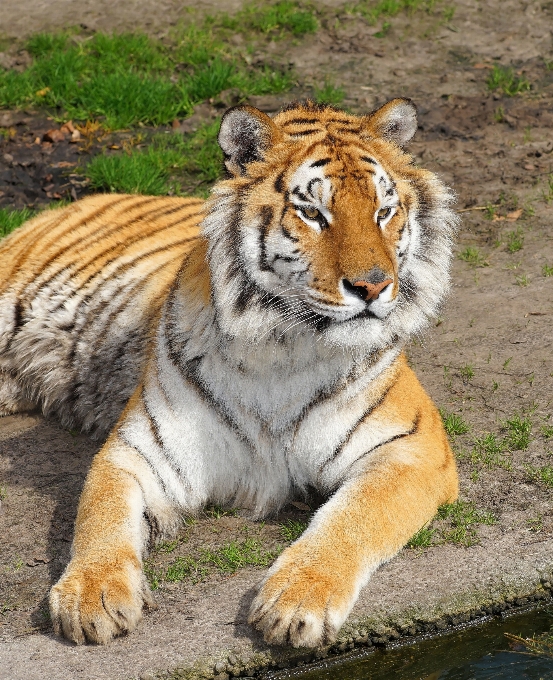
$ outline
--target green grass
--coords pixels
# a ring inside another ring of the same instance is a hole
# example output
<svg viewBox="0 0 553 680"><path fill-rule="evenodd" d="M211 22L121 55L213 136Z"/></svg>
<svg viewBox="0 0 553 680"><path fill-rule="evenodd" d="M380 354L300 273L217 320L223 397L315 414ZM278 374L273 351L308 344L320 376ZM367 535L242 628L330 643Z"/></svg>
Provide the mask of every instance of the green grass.
<svg viewBox="0 0 553 680"><path fill-rule="evenodd" d="M2 107L47 107L56 117L76 120L99 119L107 129L123 129L139 124L159 126L190 114L195 104L215 96L225 90L234 89L239 97L276 93L290 88L295 80L289 70L265 67L251 68L228 40L229 32L216 17L208 17L201 26L190 23L164 43L139 33L112 35L99 33L87 38L74 31L52 34L38 34L29 39L25 46L33 58L32 64L23 72L0 70L0 100ZM308 16L315 20L311 13L297 9L295 3L282 2L260 11L271 14L274 26L288 27L295 35L306 31ZM269 24L261 22L257 30L264 33ZM236 30L246 30L241 23Z"/></svg>
<svg viewBox="0 0 553 680"><path fill-rule="evenodd" d="M266 550L258 539L248 538L241 541L231 541L216 549L202 549L196 556L179 556L161 573L151 568L146 572L151 584L153 581L158 585L163 581L174 583L189 580L197 582L202 580L211 573L216 572L223 574L233 574L239 569L250 566L259 567L267 567L282 550Z"/></svg>
<svg viewBox="0 0 553 680"><path fill-rule="evenodd" d="M459 253L458 257L469 264L474 267L483 267L488 266L488 263L482 254L479 249L473 246L469 246Z"/></svg>
<svg viewBox="0 0 553 680"><path fill-rule="evenodd" d="M437 0L362 0L351 7L350 11L360 14L371 24L375 24L379 19L393 17L402 12L406 11L412 13L419 11L425 11L429 12L433 10Z"/></svg>
<svg viewBox="0 0 553 680"><path fill-rule="evenodd" d="M541 433L544 438L548 440L553 438L553 426L551 425L543 425L541 429Z"/></svg>
<svg viewBox="0 0 553 680"><path fill-rule="evenodd" d="M288 542L292 542L298 539L307 527L307 523L302 521L288 519L286 522L280 525L280 532L283 538Z"/></svg>
<svg viewBox="0 0 553 680"><path fill-rule="evenodd" d="M441 529L441 536L442 542L454 543L466 546L470 546L476 544L478 540L476 529L477 525L494 525L497 521L495 517L491 512L478 510L472 502L459 500L451 504L442 505L438 510L437 518L440 520L445 520L446 526Z"/></svg>
<svg viewBox="0 0 553 680"><path fill-rule="evenodd" d="M508 252L513 253L520 251L523 247L524 243L524 236L523 231L520 227L515 230L507 233L507 248Z"/></svg>
<svg viewBox="0 0 553 680"><path fill-rule="evenodd" d="M470 454L470 459L472 463L481 465L489 469L502 468L508 470L512 470L512 464L509 458L504 455L507 451L504 440L499 439L494 433L489 433L475 439L473 448Z"/></svg>
<svg viewBox="0 0 553 680"><path fill-rule="evenodd" d="M547 264L542 266L542 274L544 277L548 277L553 276L553 266L547 265Z"/></svg>
<svg viewBox="0 0 553 680"><path fill-rule="evenodd" d="M327 78L321 87L314 87L314 98L317 103L331 105L337 105L341 104L345 96L345 90L340 87L336 87L331 80Z"/></svg>
<svg viewBox="0 0 553 680"><path fill-rule="evenodd" d="M539 467L529 466L525 467L527 471L534 480L540 482L549 488L553 488L553 466L548 465Z"/></svg>
<svg viewBox="0 0 553 680"><path fill-rule="evenodd" d="M486 82L488 88L492 91L501 90L506 96L514 96L531 88L530 82L526 79L516 74L514 69L497 64L494 64Z"/></svg>
<svg viewBox="0 0 553 680"><path fill-rule="evenodd" d="M508 449L513 451L520 450L525 450L528 448L531 438L532 423L528 417L523 418L520 414L515 414L511 419L507 419L503 424L503 429L507 430L507 435L504 440L504 444Z"/></svg>
<svg viewBox="0 0 553 680"><path fill-rule="evenodd" d="M180 188L179 179L189 184L188 188L195 192L201 187L200 193L205 193L206 189L220 176L222 168L222 155L216 140L220 121L215 120L202 126L193 134L184 136L178 133L157 134L152 137L147 149L135 151L131 153L105 154L94 157L85 168L84 173L89 179L92 187L98 190L159 195L166 194L170 189L179 194Z"/></svg>
<svg viewBox="0 0 553 680"><path fill-rule="evenodd" d="M472 463L491 470L501 468L508 470L512 470L512 463L507 454L516 451L527 450L532 437L532 424L530 418L516 414L502 423L503 437L493 433L487 433L475 439L473 448L469 455L463 454L463 458L468 457Z"/></svg>
<svg viewBox="0 0 553 680"><path fill-rule="evenodd" d="M436 533L436 529L431 528L425 525L406 543L407 547L413 549L419 549L419 550L430 547L434 544L433 540Z"/></svg>
<svg viewBox="0 0 553 680"><path fill-rule="evenodd" d="M288 34L299 36L316 32L319 25L317 18L311 10L302 8L300 3L289 0L282 0L271 5L260 6L261 3L253 2L231 17L226 17L223 21L224 26L233 30L246 29L272 35L278 37Z"/></svg>
<svg viewBox="0 0 553 680"><path fill-rule="evenodd" d="M444 409L440 409L440 414L447 434L451 437L468 433L470 428L460 415L448 412Z"/></svg>
<svg viewBox="0 0 553 680"><path fill-rule="evenodd" d="M469 382L475 375L474 371L474 367L469 364L459 368L459 373L462 379L465 383Z"/></svg>
<svg viewBox="0 0 553 680"><path fill-rule="evenodd" d="M0 238L6 236L34 215L35 211L28 208L19 209L19 210L7 208L0 208Z"/></svg>

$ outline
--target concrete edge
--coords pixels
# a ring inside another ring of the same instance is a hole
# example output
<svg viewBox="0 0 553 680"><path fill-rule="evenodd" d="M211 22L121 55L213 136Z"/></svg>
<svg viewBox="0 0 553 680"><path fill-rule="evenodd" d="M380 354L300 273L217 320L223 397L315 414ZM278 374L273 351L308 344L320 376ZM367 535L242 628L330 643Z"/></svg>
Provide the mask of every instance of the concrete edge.
<svg viewBox="0 0 553 680"><path fill-rule="evenodd" d="M324 659L340 659L353 658L374 648L389 648L404 644L413 644L419 640L439 636L471 623L481 623L494 618L524 612L545 604L553 603L553 559L549 566L540 570L537 577L509 578L497 583L487 591L473 590L459 593L428 608L413 606L388 616L382 615L353 618L342 628L337 639L333 644L317 650L297 649L277 647L261 651L251 648L251 653L229 649L216 655L198 659L194 664L172 670L142 674L139 680L228 680L232 678L274 678L285 677L281 671L289 673L290 669L308 667L310 671L314 664Z"/></svg>

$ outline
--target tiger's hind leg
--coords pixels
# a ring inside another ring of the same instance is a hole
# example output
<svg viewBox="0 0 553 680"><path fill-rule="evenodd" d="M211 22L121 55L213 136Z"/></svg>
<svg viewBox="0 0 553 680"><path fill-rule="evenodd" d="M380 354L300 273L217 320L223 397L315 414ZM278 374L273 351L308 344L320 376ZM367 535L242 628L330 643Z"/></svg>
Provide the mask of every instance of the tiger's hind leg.
<svg viewBox="0 0 553 680"><path fill-rule="evenodd" d="M0 370L0 416L4 416L32 410L36 408L36 404L26 398L24 391L17 378L8 371Z"/></svg>

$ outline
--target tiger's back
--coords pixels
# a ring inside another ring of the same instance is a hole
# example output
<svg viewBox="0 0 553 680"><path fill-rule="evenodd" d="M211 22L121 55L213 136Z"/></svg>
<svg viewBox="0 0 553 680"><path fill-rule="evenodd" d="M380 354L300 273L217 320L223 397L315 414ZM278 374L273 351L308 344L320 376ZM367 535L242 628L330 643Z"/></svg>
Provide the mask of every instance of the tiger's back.
<svg viewBox="0 0 553 680"><path fill-rule="evenodd" d="M144 361L150 326L174 281L183 259L198 242L203 203L201 199L108 194L94 196L62 209L43 212L0 244L0 415L20 410L22 406L39 405L45 413L57 416L66 427L79 427L99 437L105 436L116 420L137 384Z"/></svg>

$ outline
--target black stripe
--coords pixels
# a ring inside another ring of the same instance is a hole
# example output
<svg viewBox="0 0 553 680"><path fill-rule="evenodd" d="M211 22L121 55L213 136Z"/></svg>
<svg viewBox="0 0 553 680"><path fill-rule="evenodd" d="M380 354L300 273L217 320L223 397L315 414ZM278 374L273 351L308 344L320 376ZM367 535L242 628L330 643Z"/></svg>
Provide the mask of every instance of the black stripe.
<svg viewBox="0 0 553 680"><path fill-rule="evenodd" d="M301 200L305 202L309 202L309 198L304 194L300 191L299 186L296 186L292 191L291 193L296 196Z"/></svg>
<svg viewBox="0 0 553 680"><path fill-rule="evenodd" d="M301 137L319 133L324 133L325 131L321 129L310 129L306 130L297 132L289 133L291 137Z"/></svg>
<svg viewBox="0 0 553 680"><path fill-rule="evenodd" d="M314 168L317 167L321 167L326 165L331 162L332 158L324 158L319 160L312 163L310 167Z"/></svg>
<svg viewBox="0 0 553 680"><path fill-rule="evenodd" d="M342 127L335 129L335 133L340 134L353 134L357 135L361 132L361 128L358 126L354 127Z"/></svg>
<svg viewBox="0 0 553 680"><path fill-rule="evenodd" d="M310 179L307 185L306 189L308 194L313 198L315 198L315 197L312 190L314 185L318 183L322 183L322 179L317 177L318 178L314 178Z"/></svg>
<svg viewBox="0 0 553 680"><path fill-rule="evenodd" d="M320 468L321 472L329 464L339 457L345 447L349 442L357 429L363 422L367 418L372 415L377 408L382 405L392 387L394 387L399 378L396 378L385 390L376 402L367 409L364 412L352 427L346 432L345 436L335 449L331 455Z"/></svg>
<svg viewBox="0 0 553 680"><path fill-rule="evenodd" d="M281 224L281 229L284 236L290 240L296 243L300 241L300 239L292 235L285 226Z"/></svg>
<svg viewBox="0 0 553 680"><path fill-rule="evenodd" d="M361 160L366 162L370 164L376 165L377 163L378 162L374 159L370 157L366 156L361 156L360 159Z"/></svg>
<svg viewBox="0 0 553 680"><path fill-rule="evenodd" d="M274 217L274 209L270 206L263 206L260 211L261 224L259 234L259 247L260 251L259 258L259 269L262 271L269 271L275 273L268 261L266 250L266 240L268 228L272 222Z"/></svg>
<svg viewBox="0 0 553 680"><path fill-rule="evenodd" d="M290 120L289 120L284 124L286 128L286 126L290 125L309 124L311 125L320 122L318 118L295 118Z"/></svg>
<svg viewBox="0 0 553 680"><path fill-rule="evenodd" d="M285 172L286 171L282 171L276 178L274 184L274 190L279 194L284 192L284 184L283 180Z"/></svg>
<svg viewBox="0 0 553 680"><path fill-rule="evenodd" d="M242 441L251 449L252 453L255 457L255 447L244 432L240 428L224 404L218 401L202 381L199 371L203 357L199 356L183 361L182 353L178 351L176 346L178 333L176 329L176 316L172 310L179 286L175 286L170 295L168 303L168 312L165 322L166 338L169 358L176 368L191 386L195 388L200 397L213 409L218 416L236 435Z"/></svg>
<svg viewBox="0 0 553 680"><path fill-rule="evenodd" d="M377 444L372 448L367 451L360 456L349 466L350 468L357 464L361 460L378 449L400 439L416 434L420 423L421 417L420 411L416 411L415 418L409 430L397 434L384 441ZM324 468L332 460L329 460L321 467L320 474ZM347 476L347 473L343 476Z"/></svg>

